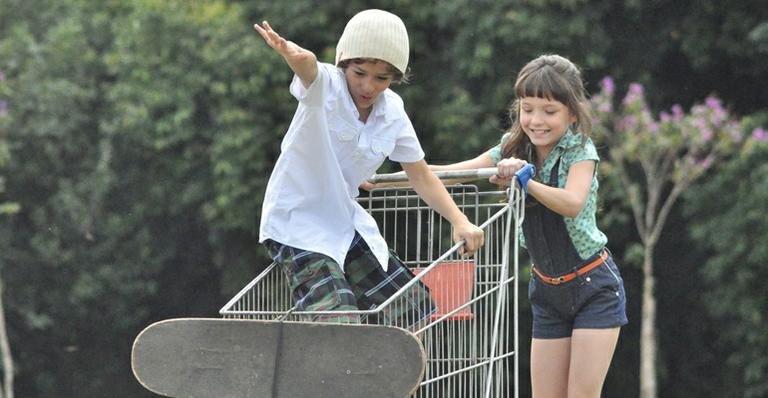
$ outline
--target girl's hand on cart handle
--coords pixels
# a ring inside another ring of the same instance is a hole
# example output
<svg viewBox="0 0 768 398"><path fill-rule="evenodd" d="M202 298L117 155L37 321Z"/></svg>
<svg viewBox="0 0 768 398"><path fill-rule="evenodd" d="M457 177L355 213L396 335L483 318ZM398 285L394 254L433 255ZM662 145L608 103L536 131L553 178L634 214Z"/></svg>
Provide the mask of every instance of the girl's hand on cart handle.
<svg viewBox="0 0 768 398"><path fill-rule="evenodd" d="M535 166L531 164L526 164L515 173L515 177L519 185L523 192L527 192L527 186L528 182L535 174Z"/></svg>
<svg viewBox="0 0 768 398"><path fill-rule="evenodd" d="M497 174L489 178L489 182L505 186L509 185L511 180L519 170L529 163L525 160L514 158L506 158L508 159L503 159L497 163Z"/></svg>
<svg viewBox="0 0 768 398"><path fill-rule="evenodd" d="M467 220L458 225L453 225L453 239L455 243L462 241L464 241L464 245L458 249L459 255L467 255L472 256L484 243L484 231Z"/></svg>

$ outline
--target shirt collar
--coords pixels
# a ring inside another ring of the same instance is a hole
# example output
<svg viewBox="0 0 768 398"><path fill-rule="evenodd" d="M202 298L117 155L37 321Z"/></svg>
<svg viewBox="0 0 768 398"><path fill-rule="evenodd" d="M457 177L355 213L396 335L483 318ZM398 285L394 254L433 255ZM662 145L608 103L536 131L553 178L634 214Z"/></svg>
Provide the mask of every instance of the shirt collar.
<svg viewBox="0 0 768 398"><path fill-rule="evenodd" d="M581 134L574 132L572 129L568 128L566 132L557 143L555 148L560 148L560 150L564 150L574 146L580 145L582 140Z"/></svg>
<svg viewBox="0 0 768 398"><path fill-rule="evenodd" d="M371 116L374 117L383 117L386 121L390 121L396 118L395 116L397 113L388 98L388 93L390 89L386 89L385 91L382 91L374 104Z"/></svg>
<svg viewBox="0 0 768 398"><path fill-rule="evenodd" d="M552 166L557 158L558 158L569 148L580 145L582 139L581 134L575 132L569 127L564 135L563 135L545 160L542 166L542 171L551 169Z"/></svg>

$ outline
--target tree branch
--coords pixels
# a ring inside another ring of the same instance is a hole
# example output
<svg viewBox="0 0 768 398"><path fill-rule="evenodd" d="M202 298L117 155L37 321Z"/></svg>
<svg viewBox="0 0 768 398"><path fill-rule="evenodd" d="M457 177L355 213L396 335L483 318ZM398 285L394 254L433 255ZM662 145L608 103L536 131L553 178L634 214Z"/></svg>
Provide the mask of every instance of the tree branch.
<svg viewBox="0 0 768 398"><path fill-rule="evenodd" d="M13 398L13 390L14 366L9 343L5 319L4 303L3 298L3 293L2 278L0 278L0 356L2 356L3 371L4 375L3 386L3 393L0 393L0 398Z"/></svg>

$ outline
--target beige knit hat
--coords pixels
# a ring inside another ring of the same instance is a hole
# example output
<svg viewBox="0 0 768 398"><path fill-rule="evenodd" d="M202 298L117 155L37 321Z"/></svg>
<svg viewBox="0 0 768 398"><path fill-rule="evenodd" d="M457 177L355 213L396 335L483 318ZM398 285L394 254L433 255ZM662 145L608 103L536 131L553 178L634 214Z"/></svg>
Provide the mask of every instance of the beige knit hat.
<svg viewBox="0 0 768 398"><path fill-rule="evenodd" d="M382 10L370 9L358 13L348 22L336 47L336 64L346 59L363 58L370 58L379 59L390 63L402 73L406 72L409 56L409 41L405 25L400 18L393 14Z"/></svg>

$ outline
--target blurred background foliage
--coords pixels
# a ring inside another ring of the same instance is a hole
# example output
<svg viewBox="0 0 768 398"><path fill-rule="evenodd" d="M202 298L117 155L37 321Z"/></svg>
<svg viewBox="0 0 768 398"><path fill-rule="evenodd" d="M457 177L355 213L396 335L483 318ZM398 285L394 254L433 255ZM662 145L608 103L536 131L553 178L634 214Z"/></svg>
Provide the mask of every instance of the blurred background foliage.
<svg viewBox="0 0 768 398"><path fill-rule="evenodd" d="M284 63L252 30L252 24L267 18L279 33L316 53L322 61L333 61L335 43L348 19L363 8L386 8L402 17L410 31L412 84L393 87L401 95L432 164L471 157L496 143L509 122L507 113L515 75L526 62L543 53L560 53L582 66L589 91L598 93L603 76L612 76L620 89L634 82L644 85L649 106L657 113L678 103L686 109L714 94L749 127L768 125L768 65L768 10L763 1L499 0L387 1L333 0L256 1L112 0L0 0L0 267L10 339L17 370L15 390L19 397L150 397L133 379L129 363L131 340L149 322L169 317L217 316L217 310L269 261L257 242L259 214L264 188L296 104L286 88L292 76ZM759 282L768 274L768 253L763 239L768 235L768 147L758 143L743 155L717 162L700 184L691 186L673 211L656 252L660 380L660 397L766 396L768 361L758 348L768 345L768 300ZM605 387L605 396L635 396L638 389L640 262L629 249L639 241L623 197L606 180L602 187L601 224L610 237L610 246L623 265L629 298L630 324L625 328ZM398 170L397 164L385 164L381 172Z"/></svg>

